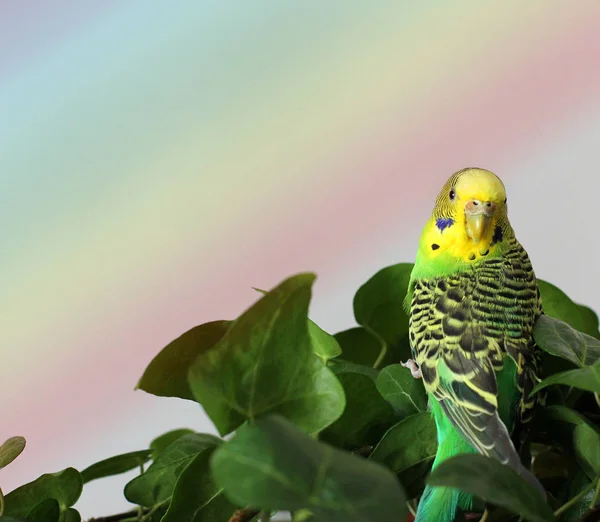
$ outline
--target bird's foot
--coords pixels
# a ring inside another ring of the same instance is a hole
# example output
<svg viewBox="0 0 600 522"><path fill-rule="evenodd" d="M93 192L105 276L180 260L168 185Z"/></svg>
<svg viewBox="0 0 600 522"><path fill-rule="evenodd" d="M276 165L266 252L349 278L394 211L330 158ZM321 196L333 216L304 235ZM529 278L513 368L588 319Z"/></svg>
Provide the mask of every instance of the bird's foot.
<svg viewBox="0 0 600 522"><path fill-rule="evenodd" d="M401 365L410 369L413 378L418 379L422 377L422 375L418 365L413 359L409 359L405 362L401 362Z"/></svg>

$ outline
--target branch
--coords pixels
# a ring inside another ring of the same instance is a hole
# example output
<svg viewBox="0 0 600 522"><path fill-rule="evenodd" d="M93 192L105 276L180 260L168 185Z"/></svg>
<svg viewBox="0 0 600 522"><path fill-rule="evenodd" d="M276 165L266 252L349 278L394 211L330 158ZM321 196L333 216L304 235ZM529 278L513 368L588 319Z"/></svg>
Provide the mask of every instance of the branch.
<svg viewBox="0 0 600 522"><path fill-rule="evenodd" d="M252 508L248 507L243 509L237 510L231 517L228 522L249 522L261 512L259 510Z"/></svg>

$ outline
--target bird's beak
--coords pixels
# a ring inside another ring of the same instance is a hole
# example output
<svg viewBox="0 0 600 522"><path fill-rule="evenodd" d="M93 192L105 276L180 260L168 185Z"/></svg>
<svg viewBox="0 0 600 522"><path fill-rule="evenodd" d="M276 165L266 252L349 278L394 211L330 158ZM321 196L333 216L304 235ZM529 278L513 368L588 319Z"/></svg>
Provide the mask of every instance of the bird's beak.
<svg viewBox="0 0 600 522"><path fill-rule="evenodd" d="M473 241L477 245L485 235L489 228L493 214L495 214L497 207L496 203L490 202L484 202L477 200L469 200L465 205L465 210L467 234Z"/></svg>

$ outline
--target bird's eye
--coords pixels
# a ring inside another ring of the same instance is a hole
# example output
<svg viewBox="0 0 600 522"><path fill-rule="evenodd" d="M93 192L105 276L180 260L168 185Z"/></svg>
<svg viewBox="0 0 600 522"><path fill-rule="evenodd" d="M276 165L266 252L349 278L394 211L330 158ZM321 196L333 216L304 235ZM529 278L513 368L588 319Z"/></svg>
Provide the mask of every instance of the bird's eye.
<svg viewBox="0 0 600 522"><path fill-rule="evenodd" d="M453 189L451 189L449 195L450 200L454 200L456 196L455 190Z"/></svg>

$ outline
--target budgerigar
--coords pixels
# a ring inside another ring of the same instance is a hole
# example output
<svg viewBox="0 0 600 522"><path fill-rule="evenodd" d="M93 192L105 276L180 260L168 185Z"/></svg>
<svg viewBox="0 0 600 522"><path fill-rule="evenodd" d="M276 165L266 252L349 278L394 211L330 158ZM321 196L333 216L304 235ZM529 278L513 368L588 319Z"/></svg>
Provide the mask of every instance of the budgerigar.
<svg viewBox="0 0 600 522"><path fill-rule="evenodd" d="M537 381L538 353L532 335L534 322L542 312L540 293L529 257L516 238L507 216L507 200L503 183L494 173L478 168L467 168L452 175L437 198L433 212L423 230L407 296L407 304L410 308L410 339L413 358L406 363L416 377L422 377L437 428L438 449L433 468L445 460L458 454L475 452L498 459L539 487L537 480L522 464L511 437L518 437L517 429L529 421L536 399L529 394ZM473 497L453 488L427 486L419 504L416 522L452 522L458 512L469 512Z"/></svg>

